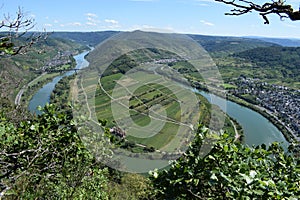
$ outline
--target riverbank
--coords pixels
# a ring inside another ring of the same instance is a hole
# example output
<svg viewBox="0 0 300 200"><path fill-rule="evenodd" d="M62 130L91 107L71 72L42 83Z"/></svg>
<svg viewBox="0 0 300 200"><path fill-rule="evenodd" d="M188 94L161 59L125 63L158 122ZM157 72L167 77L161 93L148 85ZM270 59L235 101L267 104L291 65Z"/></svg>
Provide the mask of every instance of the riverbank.
<svg viewBox="0 0 300 200"><path fill-rule="evenodd" d="M22 97L26 97L26 99L22 101L22 102L26 104L24 105L25 107L27 103L26 102L30 101L30 100L35 92L38 91L41 86L49 82L55 77L59 75L59 73L53 73L49 74L46 72L43 73L34 79L32 80L21 88L15 98L15 105L20 107L21 103Z"/></svg>
<svg viewBox="0 0 300 200"><path fill-rule="evenodd" d="M223 111L227 113L230 117L235 119L242 127L244 132L244 136L243 141L246 144L250 146L255 146L263 144L269 145L274 142L282 143L282 146L286 149L288 148L289 144L284 135L280 132L278 128L265 117L258 112L255 111L247 106L244 106L228 99L225 99L223 94L222 97L215 95L215 94L197 90L195 88L195 92L199 93L204 96L213 104L215 104L221 107Z"/></svg>
<svg viewBox="0 0 300 200"><path fill-rule="evenodd" d="M291 132L288 129L278 118L269 112L266 109L250 103L244 100L230 94L227 94L227 99L236 103L242 106L244 106L260 114L270 121L276 128L278 128L285 138L289 143L298 142L300 142L299 138Z"/></svg>
<svg viewBox="0 0 300 200"><path fill-rule="evenodd" d="M294 142L298 143L300 142L300 138L296 136L293 132L289 130L287 126L273 114L265 108L253 104L245 100L233 95L226 92L226 99L245 107L246 107L260 114L268 120L281 132L284 137L289 143L293 143ZM225 90L221 91L219 89L212 87L209 88L209 93L211 93L219 97L224 98L225 98L224 91ZM199 89L202 90L202 87ZM204 91L207 92L207 90Z"/></svg>
<svg viewBox="0 0 300 200"><path fill-rule="evenodd" d="M33 113L38 113L40 112L36 109L39 105L43 107L46 103L49 103L51 94L52 93L54 89L56 84L64 77L73 75L75 72L75 70L71 70L63 73L52 73L56 75L50 79L53 81L48 81L47 84L43 84L42 83L43 87L38 87L38 88L35 93L31 93L31 97L28 105L28 109ZM72 62L71 69L81 69L88 66L87 60L85 63L84 55L85 57L89 52L90 51L85 51L77 55L73 56ZM41 85L40 83L39 86Z"/></svg>

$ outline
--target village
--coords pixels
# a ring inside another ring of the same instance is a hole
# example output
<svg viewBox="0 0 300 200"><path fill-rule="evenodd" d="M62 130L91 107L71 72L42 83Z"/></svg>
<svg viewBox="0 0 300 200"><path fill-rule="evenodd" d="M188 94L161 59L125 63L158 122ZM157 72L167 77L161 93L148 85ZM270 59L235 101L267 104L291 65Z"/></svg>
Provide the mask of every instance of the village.
<svg viewBox="0 0 300 200"><path fill-rule="evenodd" d="M41 70L44 72L47 71L58 70L57 68L58 66L69 65L72 63L72 59L71 58L73 53L70 51L65 51L63 52L59 51L55 57L54 57L43 66Z"/></svg>
<svg viewBox="0 0 300 200"><path fill-rule="evenodd" d="M265 108L270 111L283 121L287 127L291 130L300 138L300 90L295 90L287 87L274 84L269 84L258 79L248 78L244 77L240 77L233 83L238 87L229 91L235 95L243 98L249 101L254 104L258 105Z"/></svg>

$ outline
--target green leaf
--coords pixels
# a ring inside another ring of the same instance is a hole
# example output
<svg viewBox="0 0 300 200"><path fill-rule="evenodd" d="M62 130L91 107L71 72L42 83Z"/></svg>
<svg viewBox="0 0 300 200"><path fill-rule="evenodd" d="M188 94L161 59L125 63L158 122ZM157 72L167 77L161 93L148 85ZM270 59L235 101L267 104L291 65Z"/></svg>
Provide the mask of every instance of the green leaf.
<svg viewBox="0 0 300 200"><path fill-rule="evenodd" d="M228 152L228 145L224 145L223 149L224 149L225 152Z"/></svg>
<svg viewBox="0 0 300 200"><path fill-rule="evenodd" d="M215 157L214 157L211 155L209 155L208 158L212 160L216 160Z"/></svg>
<svg viewBox="0 0 300 200"><path fill-rule="evenodd" d="M260 196L264 194L265 193L261 190L253 190L253 193L257 195L261 195Z"/></svg>
<svg viewBox="0 0 300 200"><path fill-rule="evenodd" d="M257 174L257 172L253 170L251 170L249 174L251 178L254 178Z"/></svg>
<svg viewBox="0 0 300 200"><path fill-rule="evenodd" d="M240 174L246 182L248 184L252 183L253 181L254 180L247 175L245 174Z"/></svg>
<svg viewBox="0 0 300 200"><path fill-rule="evenodd" d="M214 180L218 180L217 176L213 173L210 178L210 179Z"/></svg>

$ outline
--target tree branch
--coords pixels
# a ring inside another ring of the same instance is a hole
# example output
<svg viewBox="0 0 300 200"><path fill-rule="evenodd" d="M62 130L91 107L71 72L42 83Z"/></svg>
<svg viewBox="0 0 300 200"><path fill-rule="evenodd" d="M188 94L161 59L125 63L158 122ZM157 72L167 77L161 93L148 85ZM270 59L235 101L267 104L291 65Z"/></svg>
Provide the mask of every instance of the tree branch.
<svg viewBox="0 0 300 200"><path fill-rule="evenodd" d="M6 34L1 36L0 39L0 56L8 55L9 56L19 54L27 48L32 46L34 44L41 40L45 39L49 35L43 33L33 34L29 36L26 42L22 42L18 45L17 45L15 40L22 37L23 36L35 26L34 19L30 18L26 18L24 13L21 8L19 8L14 18L10 16L12 15L6 14L5 13L4 18L0 23L0 30Z"/></svg>
<svg viewBox="0 0 300 200"><path fill-rule="evenodd" d="M225 13L225 15L233 15L237 16L252 12L253 11L257 12L261 15L264 20L264 24L268 24L270 23L268 19L267 15L272 14L276 14L280 17L281 21L284 18L288 18L294 21L296 20L300 20L300 12L298 11L294 11L291 5L285 4L285 1L280 0L276 1L272 1L271 3L266 3L262 5L259 5L254 3L250 1L242 0L234 0L230 1L224 0L215 0L215 1L223 3L234 6L236 8L231 9L229 13Z"/></svg>

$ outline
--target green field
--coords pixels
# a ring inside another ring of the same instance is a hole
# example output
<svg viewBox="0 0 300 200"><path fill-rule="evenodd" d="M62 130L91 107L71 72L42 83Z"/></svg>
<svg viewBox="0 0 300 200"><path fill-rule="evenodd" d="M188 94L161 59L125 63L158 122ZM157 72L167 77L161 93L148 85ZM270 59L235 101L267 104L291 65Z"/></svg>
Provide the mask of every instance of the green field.
<svg viewBox="0 0 300 200"><path fill-rule="evenodd" d="M152 72L147 71L146 67L142 71L137 70L133 73L125 73L133 68L127 62L134 62L126 56L122 56L121 60L117 60L108 67L100 79L95 95L95 109L98 120L107 120L106 128L111 128L115 126L122 126L127 135L126 140L149 147L172 152L179 146L184 144L192 135L200 122L206 126L222 127L222 121L225 115L219 108L212 112L210 103L202 96L193 94L193 92L186 93L187 89L182 87L178 82L174 84L174 80L159 76ZM190 74L196 73L194 68L186 62L180 61L177 64L159 64L168 70L184 71ZM198 104L188 106L192 107L188 110L183 109L185 103L190 101L191 95L196 97ZM234 131L228 118L225 129L233 133ZM132 54L141 59L145 59L144 55ZM132 66L139 66L136 62ZM139 63L143 63L141 60L137 59ZM215 120L211 125L211 119ZM141 53L149 54L145 51ZM152 56L153 51L149 52ZM194 129L191 128L191 124Z"/></svg>
<svg viewBox="0 0 300 200"><path fill-rule="evenodd" d="M95 105L98 119L107 120L108 122L107 126L110 127L116 126L115 121L117 120L122 122L120 123L127 123L127 127L131 127L132 122L137 125L129 129L131 135L127 137L127 139L147 146L151 146L157 149L161 148L168 144L177 134L179 125L177 124L181 123L182 119L180 104L176 96L171 90L164 86L159 84L151 84L143 85L135 90L129 88L135 88L136 86L131 83L126 89L134 91L128 101L128 108L118 110L117 116L112 113L114 112L111 108L111 102L119 98L123 95L121 88L115 87L117 80L122 74L114 74L112 75L103 77L100 81L102 87L98 87L96 92ZM144 78L144 76L137 76L140 74L136 74L135 78L137 81L140 77L144 81L155 81L155 78L151 76ZM123 83L123 87L125 87L127 77L122 76ZM154 112L152 108L157 108ZM118 96L114 96L115 92ZM130 117L129 121L126 117ZM188 131L190 127L185 130ZM128 113L125 112L129 109ZM198 119L194 119L196 122Z"/></svg>

